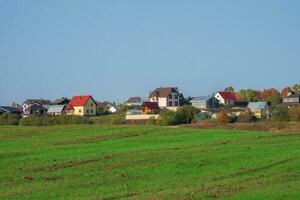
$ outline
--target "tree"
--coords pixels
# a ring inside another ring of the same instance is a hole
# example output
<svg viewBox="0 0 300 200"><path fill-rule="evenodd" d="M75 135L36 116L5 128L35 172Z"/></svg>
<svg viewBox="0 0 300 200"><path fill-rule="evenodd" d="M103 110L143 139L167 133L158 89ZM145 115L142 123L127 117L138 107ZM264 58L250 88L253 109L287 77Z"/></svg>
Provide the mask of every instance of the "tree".
<svg viewBox="0 0 300 200"><path fill-rule="evenodd" d="M228 114L226 112L222 111L218 113L217 114L217 122L220 123L224 124L225 123L230 123L230 116L228 116Z"/></svg>
<svg viewBox="0 0 300 200"><path fill-rule="evenodd" d="M182 123L190 123L195 120L196 116L196 110L193 106L189 105L184 105L180 107L179 107L176 113L176 119L177 123L181 124Z"/></svg>
<svg viewBox="0 0 300 200"><path fill-rule="evenodd" d="M193 98L191 96L185 97L184 96L182 93L180 93L179 98L180 106L186 105L190 105L190 102Z"/></svg>
<svg viewBox="0 0 300 200"><path fill-rule="evenodd" d="M157 124L164 126L171 125L175 125L177 124L176 117L176 112L169 110L162 110L159 115L159 117L157 121Z"/></svg>
<svg viewBox="0 0 300 200"><path fill-rule="evenodd" d="M270 100L271 102L271 107L274 108L278 105L281 104L282 100L281 96L279 96L281 95L276 93L273 97L272 95Z"/></svg>
<svg viewBox="0 0 300 200"><path fill-rule="evenodd" d="M300 83L298 84L294 84L292 87L292 91L296 93L300 94Z"/></svg>
<svg viewBox="0 0 300 200"><path fill-rule="evenodd" d="M284 97L288 96L288 94L292 92L292 91L291 87L286 87L282 89L280 95L282 96L280 97Z"/></svg>
<svg viewBox="0 0 300 200"><path fill-rule="evenodd" d="M234 88L231 86L227 87L223 90L226 92L229 92L234 93Z"/></svg>
<svg viewBox="0 0 300 200"><path fill-rule="evenodd" d="M263 98L260 100L271 102L272 97L277 95L280 96L280 95L279 91L274 88L270 88L272 89L264 89L261 94L261 98Z"/></svg>
<svg viewBox="0 0 300 200"><path fill-rule="evenodd" d="M272 116L272 120L277 121L288 121L289 119L289 115L287 107L282 105L278 105L273 109Z"/></svg>
<svg viewBox="0 0 300 200"><path fill-rule="evenodd" d="M121 113L125 113L128 109L132 108L130 106L126 104L122 104L120 107L119 112Z"/></svg>
<svg viewBox="0 0 300 200"><path fill-rule="evenodd" d="M257 95L257 91L250 89L244 90L246 89L242 89L237 93L236 94L236 95L239 100L246 101L253 101L258 99Z"/></svg>

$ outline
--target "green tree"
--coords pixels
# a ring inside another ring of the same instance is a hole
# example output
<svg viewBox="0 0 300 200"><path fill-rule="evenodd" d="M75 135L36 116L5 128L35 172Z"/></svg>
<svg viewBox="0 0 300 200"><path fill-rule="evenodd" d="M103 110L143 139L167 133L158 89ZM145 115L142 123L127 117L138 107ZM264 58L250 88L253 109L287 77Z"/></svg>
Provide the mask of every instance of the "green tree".
<svg viewBox="0 0 300 200"><path fill-rule="evenodd" d="M230 92L234 93L234 88L231 86L227 87L223 90L226 92Z"/></svg>
<svg viewBox="0 0 300 200"><path fill-rule="evenodd" d="M272 120L277 121L288 121L289 119L289 115L287 107L282 105L279 105L275 106L275 107L272 112Z"/></svg>
<svg viewBox="0 0 300 200"><path fill-rule="evenodd" d="M182 93L180 93L179 98L180 106L186 105L190 105L190 102L193 98L191 96L185 97L184 96Z"/></svg>
<svg viewBox="0 0 300 200"><path fill-rule="evenodd" d="M275 95L271 97L271 107L274 108L278 105L281 104L282 100L282 98L279 93L276 93Z"/></svg>
<svg viewBox="0 0 300 200"><path fill-rule="evenodd" d="M195 121L196 117L196 110L193 106L189 105L184 105L180 107L179 107L176 113L176 119L177 123L181 124L182 123L190 123L194 121Z"/></svg>
<svg viewBox="0 0 300 200"><path fill-rule="evenodd" d="M164 126L171 125L175 125L177 124L176 117L176 112L169 110L162 110L159 115L159 119L157 120L157 124L160 125Z"/></svg>
<svg viewBox="0 0 300 200"><path fill-rule="evenodd" d="M296 93L300 94L300 83L298 84L294 84L292 87L292 91Z"/></svg>

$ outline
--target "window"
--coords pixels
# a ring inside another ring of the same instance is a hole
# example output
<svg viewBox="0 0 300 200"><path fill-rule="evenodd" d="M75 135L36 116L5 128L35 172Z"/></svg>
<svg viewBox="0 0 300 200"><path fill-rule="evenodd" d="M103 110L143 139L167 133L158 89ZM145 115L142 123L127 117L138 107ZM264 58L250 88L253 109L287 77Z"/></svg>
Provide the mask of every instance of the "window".
<svg viewBox="0 0 300 200"><path fill-rule="evenodd" d="M169 106L172 106L172 101L169 101Z"/></svg>
<svg viewBox="0 0 300 200"><path fill-rule="evenodd" d="M178 99L178 95L176 93L175 98L176 99Z"/></svg>
<svg viewBox="0 0 300 200"><path fill-rule="evenodd" d="M91 108L91 113L93 113L93 110Z"/></svg>
<svg viewBox="0 0 300 200"><path fill-rule="evenodd" d="M169 94L169 99L172 99L172 94Z"/></svg>
<svg viewBox="0 0 300 200"><path fill-rule="evenodd" d="M89 113L89 109L88 110L87 108L86 113Z"/></svg>
<svg viewBox="0 0 300 200"><path fill-rule="evenodd" d="M77 111L80 113L83 111L80 109Z"/></svg>
<svg viewBox="0 0 300 200"><path fill-rule="evenodd" d="M90 107L93 107L93 104L91 102Z"/></svg>
<svg viewBox="0 0 300 200"><path fill-rule="evenodd" d="M176 101L175 104L175 106L178 106L178 101Z"/></svg>

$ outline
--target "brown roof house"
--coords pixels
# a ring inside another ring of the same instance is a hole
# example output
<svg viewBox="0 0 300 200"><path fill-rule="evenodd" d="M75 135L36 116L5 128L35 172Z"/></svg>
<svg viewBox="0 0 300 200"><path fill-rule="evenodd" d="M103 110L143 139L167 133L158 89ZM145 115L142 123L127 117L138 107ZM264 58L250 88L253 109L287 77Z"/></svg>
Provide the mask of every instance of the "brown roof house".
<svg viewBox="0 0 300 200"><path fill-rule="evenodd" d="M149 101L152 102L157 102L159 107L161 108L165 108L173 110L176 110L179 105L180 101L179 96L179 92L177 87L161 87L157 88L149 94Z"/></svg>
<svg viewBox="0 0 300 200"><path fill-rule="evenodd" d="M143 100L141 97L137 97L137 96L135 97L130 97L126 102L126 103L128 106L137 107L142 105L144 101Z"/></svg>
<svg viewBox="0 0 300 200"><path fill-rule="evenodd" d="M157 102L144 102L141 107L142 108L140 108L143 113L146 114L155 114L159 113L160 108L159 107Z"/></svg>

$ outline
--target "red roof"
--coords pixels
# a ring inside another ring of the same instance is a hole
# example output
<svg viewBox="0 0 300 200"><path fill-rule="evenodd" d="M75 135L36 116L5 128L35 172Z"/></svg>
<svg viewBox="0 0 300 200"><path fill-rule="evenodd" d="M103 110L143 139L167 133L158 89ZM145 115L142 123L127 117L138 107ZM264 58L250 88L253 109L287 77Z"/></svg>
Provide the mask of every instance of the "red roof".
<svg viewBox="0 0 300 200"><path fill-rule="evenodd" d="M229 92L218 92L224 100L237 100L237 99L233 93Z"/></svg>
<svg viewBox="0 0 300 200"><path fill-rule="evenodd" d="M155 110L159 110L160 109L158 103L156 102L144 102L142 105L142 107L147 107L148 109Z"/></svg>
<svg viewBox="0 0 300 200"><path fill-rule="evenodd" d="M92 98L90 95L85 95L87 96L73 96L73 97L67 105L65 109L65 110L72 109L72 107L77 106L84 106L89 99Z"/></svg>

